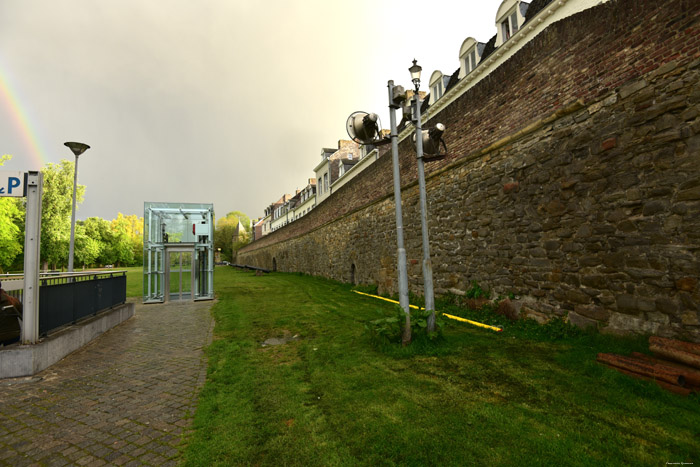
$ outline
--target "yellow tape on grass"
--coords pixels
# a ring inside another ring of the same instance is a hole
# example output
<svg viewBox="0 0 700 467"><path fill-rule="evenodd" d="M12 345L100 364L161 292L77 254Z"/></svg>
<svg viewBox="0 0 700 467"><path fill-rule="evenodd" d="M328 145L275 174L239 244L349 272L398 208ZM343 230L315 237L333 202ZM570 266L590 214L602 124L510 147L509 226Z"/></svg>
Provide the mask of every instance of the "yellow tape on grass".
<svg viewBox="0 0 700 467"><path fill-rule="evenodd" d="M440 313L444 316L448 318L473 325L479 327L491 330L502 333L503 329L498 327L488 325L456 316L445 313ZM352 291L358 294L375 298L395 304L399 304L399 302L394 300L379 296L371 294L360 292L356 290ZM408 306L414 309L424 309L417 306L413 305Z"/></svg>

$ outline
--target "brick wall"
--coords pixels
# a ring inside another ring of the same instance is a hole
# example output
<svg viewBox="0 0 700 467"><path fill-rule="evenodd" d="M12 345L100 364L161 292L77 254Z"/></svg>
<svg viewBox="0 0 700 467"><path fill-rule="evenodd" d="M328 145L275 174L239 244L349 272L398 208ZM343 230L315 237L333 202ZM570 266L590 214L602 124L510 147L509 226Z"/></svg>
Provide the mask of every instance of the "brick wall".
<svg viewBox="0 0 700 467"><path fill-rule="evenodd" d="M427 164L430 233L436 293L465 289L473 279L499 293L516 293L521 313L541 318L559 314L582 326L594 325L614 331L651 332L700 340L700 293L698 288L700 236L700 12L697 2L679 0L663 2L623 0L606 3L554 24L527 44L520 52L430 120L445 123L449 158ZM348 281L354 263L357 281L378 283L383 291L396 291L396 247L390 154L385 153L371 166L302 219L241 250L238 262L270 267L274 257L279 270L298 271ZM405 230L411 290L421 293L421 247L415 154L408 138L400 144Z"/></svg>

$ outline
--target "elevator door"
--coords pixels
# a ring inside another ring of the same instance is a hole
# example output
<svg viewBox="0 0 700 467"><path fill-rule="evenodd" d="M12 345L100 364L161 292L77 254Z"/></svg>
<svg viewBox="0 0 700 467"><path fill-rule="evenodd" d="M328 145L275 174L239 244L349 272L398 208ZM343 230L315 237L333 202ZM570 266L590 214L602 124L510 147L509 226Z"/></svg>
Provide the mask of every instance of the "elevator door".
<svg viewBox="0 0 700 467"><path fill-rule="evenodd" d="M166 267L165 276L167 283L165 284L166 288L169 292L168 297L169 301L192 300L193 277L192 272L193 249L189 249L167 248L167 255L165 263Z"/></svg>

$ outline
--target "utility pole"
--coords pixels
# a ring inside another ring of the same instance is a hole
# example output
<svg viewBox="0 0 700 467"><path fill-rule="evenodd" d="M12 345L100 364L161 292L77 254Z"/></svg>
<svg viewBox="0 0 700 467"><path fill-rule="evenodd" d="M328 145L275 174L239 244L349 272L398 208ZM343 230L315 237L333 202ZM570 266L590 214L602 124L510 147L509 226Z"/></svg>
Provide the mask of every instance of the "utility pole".
<svg viewBox="0 0 700 467"><path fill-rule="evenodd" d="M402 343L404 346L410 343L412 338L408 290L407 268L406 251L404 245L401 192L400 172L398 150L398 136L396 120L396 109L400 108L400 103L405 99L405 95L401 86L394 86L392 79L388 83L391 134L390 132L392 154L393 176L396 221L398 277L399 303L405 314L405 324L402 337Z"/></svg>

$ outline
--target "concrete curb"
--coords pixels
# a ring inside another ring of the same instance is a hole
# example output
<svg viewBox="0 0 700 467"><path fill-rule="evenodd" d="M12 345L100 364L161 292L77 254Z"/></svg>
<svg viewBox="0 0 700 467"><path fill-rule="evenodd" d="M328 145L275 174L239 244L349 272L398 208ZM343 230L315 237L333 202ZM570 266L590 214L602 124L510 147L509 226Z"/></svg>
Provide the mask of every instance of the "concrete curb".
<svg viewBox="0 0 700 467"><path fill-rule="evenodd" d="M0 379L27 376L33 375L47 368L88 343L102 334L132 317L135 309L134 303L125 303L85 321L62 330L34 345L22 345L0 350Z"/></svg>

